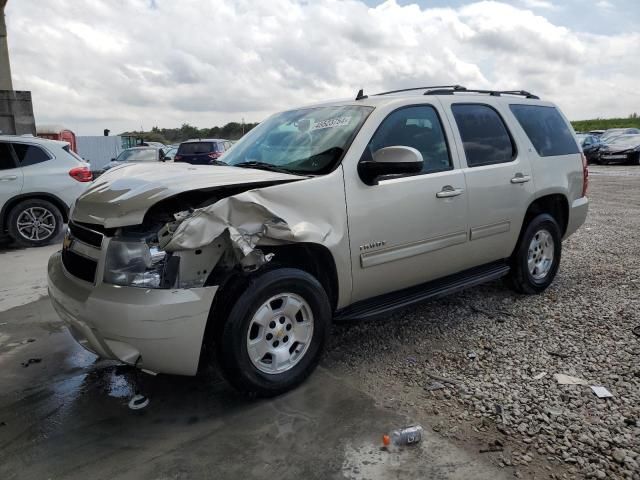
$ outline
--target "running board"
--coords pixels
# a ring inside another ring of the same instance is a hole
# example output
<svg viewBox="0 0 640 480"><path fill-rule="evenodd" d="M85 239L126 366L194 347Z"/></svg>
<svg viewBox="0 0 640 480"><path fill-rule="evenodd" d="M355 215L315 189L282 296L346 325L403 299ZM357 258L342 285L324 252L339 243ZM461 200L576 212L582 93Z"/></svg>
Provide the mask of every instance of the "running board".
<svg viewBox="0 0 640 480"><path fill-rule="evenodd" d="M356 320L369 319L428 300L439 298L468 288L501 278L509 273L510 268L503 260L460 272L453 275L412 287L358 302L336 312L334 316L334 321Z"/></svg>

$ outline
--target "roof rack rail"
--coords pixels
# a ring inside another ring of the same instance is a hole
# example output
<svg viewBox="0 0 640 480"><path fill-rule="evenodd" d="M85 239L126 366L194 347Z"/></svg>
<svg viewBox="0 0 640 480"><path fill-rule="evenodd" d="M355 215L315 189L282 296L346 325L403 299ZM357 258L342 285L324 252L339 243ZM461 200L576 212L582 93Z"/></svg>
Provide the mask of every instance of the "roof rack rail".
<svg viewBox="0 0 640 480"><path fill-rule="evenodd" d="M401 89L383 92L374 94L374 96L379 96L397 93L411 91L423 90L438 89L451 89L455 91L462 91L467 89L460 85L445 85L443 86L435 86L417 87Z"/></svg>
<svg viewBox="0 0 640 480"><path fill-rule="evenodd" d="M450 88L443 87L438 89L425 91L424 95L451 95L457 92L472 93L483 93L492 96L501 96L502 94L519 96L523 96L529 99L539 99L539 97L524 90L486 90L482 89Z"/></svg>

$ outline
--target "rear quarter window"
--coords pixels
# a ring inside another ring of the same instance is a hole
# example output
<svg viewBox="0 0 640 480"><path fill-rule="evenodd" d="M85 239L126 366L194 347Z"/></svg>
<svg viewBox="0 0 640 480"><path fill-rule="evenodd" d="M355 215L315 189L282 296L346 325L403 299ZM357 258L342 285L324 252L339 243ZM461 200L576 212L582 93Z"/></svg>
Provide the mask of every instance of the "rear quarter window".
<svg viewBox="0 0 640 480"><path fill-rule="evenodd" d="M536 105L531 105L511 104L510 108L517 120L520 124L535 148L540 157L575 154L580 152L578 145L566 122L555 107Z"/></svg>
<svg viewBox="0 0 640 480"><path fill-rule="evenodd" d="M22 167L33 165L52 159L43 149L35 145L31 145L18 143L12 143L14 151Z"/></svg>
<svg viewBox="0 0 640 480"><path fill-rule="evenodd" d="M190 143L184 143L179 146L178 153L182 155L186 155L205 154L210 153L216 151L214 142L192 142Z"/></svg>

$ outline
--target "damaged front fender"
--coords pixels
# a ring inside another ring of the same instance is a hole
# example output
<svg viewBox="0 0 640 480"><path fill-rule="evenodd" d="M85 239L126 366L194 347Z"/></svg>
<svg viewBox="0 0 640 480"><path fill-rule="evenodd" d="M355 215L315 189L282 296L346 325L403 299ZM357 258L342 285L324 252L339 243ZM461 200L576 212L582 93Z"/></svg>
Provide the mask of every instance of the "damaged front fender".
<svg viewBox="0 0 640 480"><path fill-rule="evenodd" d="M268 255L264 255L256 248L258 244L269 245L304 242L326 244L334 229L328 219L311 223L304 219L298 205L287 205L290 195L282 196L279 191L270 189L253 190L222 199L211 205L195 210L190 214L167 225L159 235L162 248L168 251L177 251L197 249L207 245L224 236L228 238L242 266L246 269L257 269L272 258Z"/></svg>

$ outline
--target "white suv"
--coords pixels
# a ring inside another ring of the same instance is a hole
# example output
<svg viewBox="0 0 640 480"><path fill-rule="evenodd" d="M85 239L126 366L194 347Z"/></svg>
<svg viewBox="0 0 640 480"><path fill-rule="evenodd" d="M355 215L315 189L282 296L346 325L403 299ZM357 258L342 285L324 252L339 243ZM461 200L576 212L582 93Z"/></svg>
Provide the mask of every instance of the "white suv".
<svg viewBox="0 0 640 480"><path fill-rule="evenodd" d="M239 141L213 166L172 163L161 169L129 164L103 175L78 199L62 251L53 255L48 266L50 298L80 344L103 357L115 359L155 372L192 375L216 358L226 378L239 390L260 395L276 395L298 384L314 369L324 348L332 320L373 317L424 300L502 277L518 292L535 295L548 287L558 270L563 240L583 223L587 214L587 167L570 125L554 105L525 92L478 91L456 86L424 88L365 96L283 112L268 118Z"/></svg>
<svg viewBox="0 0 640 480"><path fill-rule="evenodd" d="M49 243L61 232L63 225L68 219L68 213L72 204L93 178L87 163L69 149L69 143L32 137L0 135L0 236L8 235L17 244L23 246L40 246Z"/></svg>

